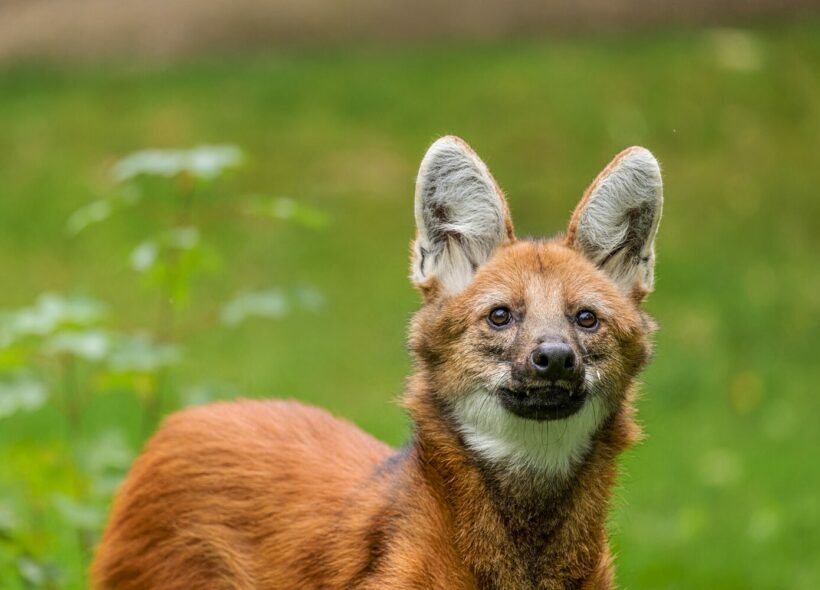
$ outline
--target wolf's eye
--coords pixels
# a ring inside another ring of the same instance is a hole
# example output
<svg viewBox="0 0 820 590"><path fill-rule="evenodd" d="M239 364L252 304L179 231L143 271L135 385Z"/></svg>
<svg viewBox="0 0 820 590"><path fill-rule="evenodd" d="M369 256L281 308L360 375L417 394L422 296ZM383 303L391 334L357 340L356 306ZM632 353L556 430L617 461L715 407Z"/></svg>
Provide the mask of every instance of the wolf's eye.
<svg viewBox="0 0 820 590"><path fill-rule="evenodd" d="M502 327L508 325L512 319L512 313L507 307L496 307L488 314L488 320L493 327Z"/></svg>
<svg viewBox="0 0 820 590"><path fill-rule="evenodd" d="M585 329L590 330L597 328L599 322L597 317L592 311L586 310L580 310L576 315L576 321L578 325Z"/></svg>

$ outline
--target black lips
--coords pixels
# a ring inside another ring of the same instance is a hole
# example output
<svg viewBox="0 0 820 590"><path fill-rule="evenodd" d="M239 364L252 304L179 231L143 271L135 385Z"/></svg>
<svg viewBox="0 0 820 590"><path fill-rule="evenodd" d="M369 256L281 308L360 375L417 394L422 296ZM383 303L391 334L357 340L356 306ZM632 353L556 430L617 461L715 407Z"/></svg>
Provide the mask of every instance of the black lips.
<svg viewBox="0 0 820 590"><path fill-rule="evenodd" d="M568 388L557 386L544 386L539 388L521 389L500 389L498 393L501 403L506 409L519 417L538 421L553 420L558 420L569 417L579 411L586 399L586 393L578 388Z"/></svg>

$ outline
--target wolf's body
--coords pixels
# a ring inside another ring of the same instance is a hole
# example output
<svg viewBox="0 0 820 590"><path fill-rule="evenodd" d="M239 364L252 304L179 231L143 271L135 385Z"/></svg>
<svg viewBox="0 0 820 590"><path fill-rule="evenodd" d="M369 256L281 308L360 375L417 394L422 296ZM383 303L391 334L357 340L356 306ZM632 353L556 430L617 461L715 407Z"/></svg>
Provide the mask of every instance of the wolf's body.
<svg viewBox="0 0 820 590"><path fill-rule="evenodd" d="M443 138L431 147L418 175L416 215L419 231L414 247L413 279L426 300L411 325L410 346L417 364L403 400L415 426L411 442L398 452L323 411L293 402L238 401L190 409L170 417L134 465L118 495L92 571L95 589L412 589L605 589L613 586L605 523L618 454L639 436L632 418L633 380L648 358L652 321L638 308L653 282L654 240L661 208L660 175L653 157L638 147L622 153L593 183L573 216L566 236L540 241L516 241L505 200L481 161L457 138Z"/></svg>

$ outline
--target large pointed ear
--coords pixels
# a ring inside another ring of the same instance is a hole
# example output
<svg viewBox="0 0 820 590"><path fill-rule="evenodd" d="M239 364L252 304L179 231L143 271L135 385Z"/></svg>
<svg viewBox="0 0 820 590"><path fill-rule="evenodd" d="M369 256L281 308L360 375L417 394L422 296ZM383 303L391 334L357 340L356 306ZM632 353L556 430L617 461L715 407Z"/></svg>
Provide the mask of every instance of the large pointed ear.
<svg viewBox="0 0 820 590"><path fill-rule="evenodd" d="M453 136L447 136L438 140L430 147L422 161L416 182L415 207L417 234L412 253L412 282L425 293L442 289L445 294L456 294L468 285L477 269L489 259L500 245L514 241L513 229L506 201L486 166L463 140Z"/></svg>
<svg viewBox="0 0 820 590"><path fill-rule="evenodd" d="M649 151L641 147L632 147L620 153L599 175L587 190L572 216L567 233L568 244L582 253L609 275L622 291L640 301L653 288L655 259L654 241L661 217L663 200L661 175L658 162Z"/></svg>

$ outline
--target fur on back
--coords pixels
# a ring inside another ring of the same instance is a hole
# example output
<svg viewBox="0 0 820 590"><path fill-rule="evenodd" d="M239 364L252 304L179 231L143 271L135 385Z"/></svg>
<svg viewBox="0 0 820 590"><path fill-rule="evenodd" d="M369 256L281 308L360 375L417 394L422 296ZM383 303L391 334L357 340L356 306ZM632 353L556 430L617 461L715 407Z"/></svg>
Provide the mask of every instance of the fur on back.
<svg viewBox="0 0 820 590"><path fill-rule="evenodd" d="M313 577L325 575L320 557L310 558L319 547L354 525L337 516L343 512L356 519L353 491L379 462L392 453L390 448L351 425L319 409L292 402L243 401L192 408L170 417L134 464L126 482L118 492L107 529L94 564L95 588L109 590L167 590L287 588L313 587ZM340 579L352 579L358 563L367 561L366 542L356 542L352 532L346 540L350 545L349 571L336 571ZM370 513L362 510L361 519Z"/></svg>

